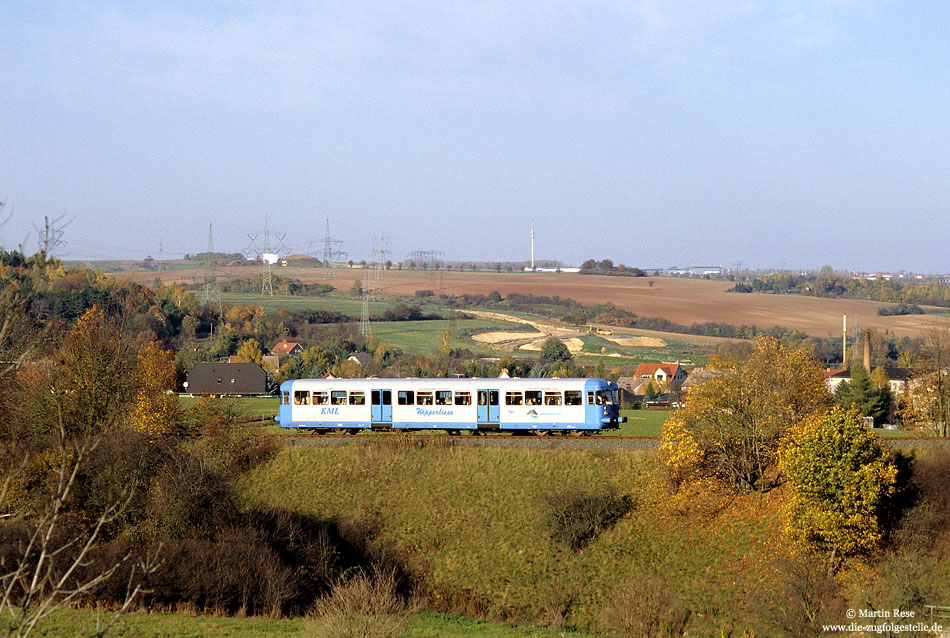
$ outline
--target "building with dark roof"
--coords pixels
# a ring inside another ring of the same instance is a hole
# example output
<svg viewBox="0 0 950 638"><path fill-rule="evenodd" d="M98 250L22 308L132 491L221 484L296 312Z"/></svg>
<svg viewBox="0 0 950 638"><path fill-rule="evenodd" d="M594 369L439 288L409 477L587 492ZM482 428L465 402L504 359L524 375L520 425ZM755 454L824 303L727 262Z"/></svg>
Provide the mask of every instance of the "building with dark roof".
<svg viewBox="0 0 950 638"><path fill-rule="evenodd" d="M187 374L187 392L194 394L231 395L260 395L266 393L266 372L258 365L254 363L198 363Z"/></svg>

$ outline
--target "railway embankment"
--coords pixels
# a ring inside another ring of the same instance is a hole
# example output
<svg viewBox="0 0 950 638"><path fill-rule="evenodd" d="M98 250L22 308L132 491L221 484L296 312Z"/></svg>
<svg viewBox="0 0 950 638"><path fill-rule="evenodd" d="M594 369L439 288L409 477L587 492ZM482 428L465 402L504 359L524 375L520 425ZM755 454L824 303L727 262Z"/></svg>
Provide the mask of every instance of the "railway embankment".
<svg viewBox="0 0 950 638"><path fill-rule="evenodd" d="M360 532L367 548L390 556L412 584L419 603L427 609L515 623L567 627L625 635L631 624L667 623L679 634L716 635L727 632L766 635L783 609L797 608L807 596L819 595L829 620L870 600L881 609L904 605L894 582L910 582L929 600L947 600L950 586L932 567L947 562L945 541L933 542L932 529L943 530L947 453L921 450L915 472L920 498L904 515L910 526L891 542L889 555L843 567L831 588L802 591L802 576L826 585L827 570L802 561L782 529L788 494L782 487L765 493L736 494L705 484L686 486L673 494L654 449L659 439L629 438L395 436L362 435L354 436L282 437L285 443L271 460L253 470L242 482L242 501L259 508L284 508ZM894 442L895 447L938 447L935 441ZM632 635L651 635L648 628ZM647 449L611 447L641 445Z"/></svg>
<svg viewBox="0 0 950 638"><path fill-rule="evenodd" d="M653 451L660 447L659 437L623 437L601 436L576 438L563 436L525 437L503 435L495 436L453 436L429 434L413 435L395 435L364 436L355 437L343 435L287 435L278 437L281 445L309 447L336 447L365 444L374 438L397 438L407 447L523 449L538 450L630 451L635 450ZM932 438L881 438L882 443L892 449L907 452L950 449L950 439Z"/></svg>

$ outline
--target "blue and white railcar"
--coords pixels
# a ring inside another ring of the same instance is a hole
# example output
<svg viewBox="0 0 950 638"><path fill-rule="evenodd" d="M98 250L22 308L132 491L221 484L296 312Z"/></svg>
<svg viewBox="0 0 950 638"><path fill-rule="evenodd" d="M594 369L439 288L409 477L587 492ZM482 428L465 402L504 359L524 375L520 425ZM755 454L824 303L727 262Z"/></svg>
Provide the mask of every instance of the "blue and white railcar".
<svg viewBox="0 0 950 638"><path fill-rule="evenodd" d="M501 378L479 379L301 379L284 382L281 386L281 403L277 419L283 427L323 432L332 431L355 433L363 429L476 431L495 430L532 432L563 431L581 433L617 427L621 420L619 413L619 390L614 382L602 379L507 379Z"/></svg>

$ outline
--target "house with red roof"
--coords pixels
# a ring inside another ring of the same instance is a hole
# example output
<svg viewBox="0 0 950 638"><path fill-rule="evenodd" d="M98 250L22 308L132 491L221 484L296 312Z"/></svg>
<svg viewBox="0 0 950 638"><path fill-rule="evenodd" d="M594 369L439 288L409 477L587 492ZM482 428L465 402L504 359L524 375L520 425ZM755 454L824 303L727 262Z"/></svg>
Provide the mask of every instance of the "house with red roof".
<svg viewBox="0 0 950 638"><path fill-rule="evenodd" d="M304 349L302 345L296 342L289 342L281 341L271 348L270 354L279 356L298 356Z"/></svg>
<svg viewBox="0 0 950 638"><path fill-rule="evenodd" d="M622 395L624 401L637 401L648 393L648 387L652 381L654 391L668 394L678 392L682 387L688 376L685 370L678 364L661 364L643 363L638 365L633 377L621 377L617 382L620 387Z"/></svg>
<svg viewBox="0 0 950 638"><path fill-rule="evenodd" d="M637 368L633 376L646 382L652 381L657 388L667 389L669 391L675 391L679 389L687 377L687 373L678 363L670 364L640 363Z"/></svg>

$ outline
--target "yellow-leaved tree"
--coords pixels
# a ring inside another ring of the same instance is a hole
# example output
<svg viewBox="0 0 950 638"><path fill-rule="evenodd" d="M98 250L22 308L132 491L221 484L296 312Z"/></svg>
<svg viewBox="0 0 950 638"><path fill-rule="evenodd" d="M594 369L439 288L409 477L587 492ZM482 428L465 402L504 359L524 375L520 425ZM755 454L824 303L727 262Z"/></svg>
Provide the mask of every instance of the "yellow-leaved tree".
<svg viewBox="0 0 950 638"><path fill-rule="evenodd" d="M802 351L785 347L772 337L758 337L751 352L713 357L705 369L693 375L694 384L685 392L685 406L675 411L663 426L661 452L669 470L673 488L689 478L711 477L737 491L769 490L782 480L777 470L777 455L780 443L790 428L810 416L824 413L833 402L819 364Z"/></svg>
<svg viewBox="0 0 950 638"><path fill-rule="evenodd" d="M168 393L176 388L176 373L172 351L162 349L158 343L153 341L146 345L138 354L137 387L132 421L134 429L156 436L172 433L179 420L179 407L177 395Z"/></svg>
<svg viewBox="0 0 950 638"><path fill-rule="evenodd" d="M235 359L240 362L249 363L255 363L262 366L263 354L259 342L253 338L249 338L240 345L235 354Z"/></svg>
<svg viewBox="0 0 950 638"><path fill-rule="evenodd" d="M791 430L782 447L780 464L793 494L786 513L786 533L800 546L831 561L832 567L843 557L869 552L879 545L884 532L883 519L889 498L894 494L897 475L897 469L875 435L863 426L860 412L837 407L823 415L810 417Z"/></svg>

